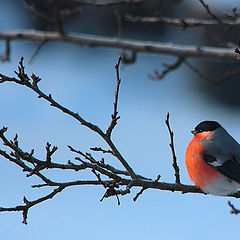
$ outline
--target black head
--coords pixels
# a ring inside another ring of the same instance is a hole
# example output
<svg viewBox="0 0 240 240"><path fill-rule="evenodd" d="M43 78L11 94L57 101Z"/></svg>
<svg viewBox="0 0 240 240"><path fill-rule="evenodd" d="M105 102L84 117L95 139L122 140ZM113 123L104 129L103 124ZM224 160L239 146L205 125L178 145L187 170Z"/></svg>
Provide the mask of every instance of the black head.
<svg viewBox="0 0 240 240"><path fill-rule="evenodd" d="M221 126L218 122L214 121L204 121L200 123L191 131L194 135L195 135L202 132L209 131L214 131L216 129L221 127Z"/></svg>

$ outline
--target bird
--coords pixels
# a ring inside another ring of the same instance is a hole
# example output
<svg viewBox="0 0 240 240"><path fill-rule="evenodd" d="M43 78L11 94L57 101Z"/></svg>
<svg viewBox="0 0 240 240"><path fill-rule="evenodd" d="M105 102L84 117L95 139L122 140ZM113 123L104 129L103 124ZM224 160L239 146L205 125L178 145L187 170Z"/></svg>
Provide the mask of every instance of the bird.
<svg viewBox="0 0 240 240"><path fill-rule="evenodd" d="M194 136L192 140L188 144L185 155L185 161L188 173L190 178L204 193L223 196L234 194L240 191L240 145L217 121L202 121L191 131Z"/></svg>

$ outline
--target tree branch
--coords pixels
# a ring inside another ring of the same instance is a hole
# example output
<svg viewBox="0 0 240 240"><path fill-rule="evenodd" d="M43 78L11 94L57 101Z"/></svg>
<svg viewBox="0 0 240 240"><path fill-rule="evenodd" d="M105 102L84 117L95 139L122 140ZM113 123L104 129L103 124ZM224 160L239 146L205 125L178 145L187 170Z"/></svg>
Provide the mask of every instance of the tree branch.
<svg viewBox="0 0 240 240"><path fill-rule="evenodd" d="M202 27L213 26L221 24L229 26L238 26L240 23L240 18L237 18L233 20L227 19L221 19L221 22L218 21L214 19L208 19L186 18L176 18L161 16L154 17L134 16L127 14L126 13L125 18L125 19L130 22L139 23L160 23L160 22L164 23L185 29L189 27Z"/></svg>
<svg viewBox="0 0 240 240"><path fill-rule="evenodd" d="M148 77L152 80L159 80L163 79L166 75L172 71L176 70L179 67L184 63L185 58L181 57L177 57L179 58L172 64L163 64L164 70L160 73L156 70L154 71L154 75L149 74Z"/></svg>
<svg viewBox="0 0 240 240"><path fill-rule="evenodd" d="M228 80L237 75L240 74L240 68L237 68L231 69L227 71L221 76L216 80L209 79L206 75L205 75L196 67L188 61L186 60L185 59L183 63L193 72L197 75L198 75L199 78L203 80L209 84L213 86L216 86L227 80Z"/></svg>
<svg viewBox="0 0 240 240"><path fill-rule="evenodd" d="M228 202L229 207L230 205L231 210L231 214L233 214L238 215L240 212L240 210L235 208L235 207L229 200Z"/></svg>
<svg viewBox="0 0 240 240"><path fill-rule="evenodd" d="M201 4L205 9L209 16L213 19L214 19L220 23L221 23L221 20L214 14L212 12L207 4L204 4L206 3L202 0L199 0L199 1Z"/></svg>
<svg viewBox="0 0 240 240"><path fill-rule="evenodd" d="M25 30L20 30L16 32L0 32L0 39L19 40L28 40L54 42L62 42L80 45L90 47L104 47L121 49L134 51L135 52L139 52L159 54L175 56L180 57L186 57L216 60L235 60L235 55L231 48L208 47L204 46L184 45L169 43L165 43L145 41L140 41L99 36L83 34L77 34L71 33L61 36L56 32L31 31Z"/></svg>
<svg viewBox="0 0 240 240"><path fill-rule="evenodd" d="M115 66L117 81L116 89L115 94L115 100L113 104L114 105L113 114L111 116L112 120L106 132L106 134L110 139L112 131L115 126L116 126L117 122L120 117L121 116L117 116L118 114L117 108L118 104L118 101L119 89L121 81L119 75L119 67L121 59L121 57L118 58L118 62Z"/></svg>
<svg viewBox="0 0 240 240"><path fill-rule="evenodd" d="M173 138L174 134L171 129L169 121L170 116L168 112L166 118L165 123L167 126L169 132L170 138L170 143L169 145L171 149L172 153L173 162L172 165L174 169L175 173L175 183L178 184L180 183L180 179L179 168L177 164L177 158L175 152L174 143Z"/></svg>
<svg viewBox="0 0 240 240"><path fill-rule="evenodd" d="M46 95L46 94L41 91L37 85L40 80L40 78L33 74L31 76L32 82L30 82L30 79L26 73L25 74L23 63L23 57L22 57L19 63L18 72L15 72L19 79L14 78L10 78L1 74L0 75L0 83L6 82L6 81L10 82L14 82L18 84L23 85L29 88L38 94L38 98L42 98L50 102L50 105L58 109L74 118L82 124L102 137L109 146L113 152L114 156L118 158L118 159L121 163L126 169L129 173L132 178L136 178L136 175L133 170L126 161L115 146L114 144L107 134L104 133L98 126L86 121L77 113L75 113L60 104L53 99L51 94ZM120 59L119 62L120 64Z"/></svg>
<svg viewBox="0 0 240 240"><path fill-rule="evenodd" d="M40 203L49 199L51 199L57 194L61 192L64 188L65 187L61 186L55 189L49 194L45 196L40 198L33 201L28 201L25 196L23 199L25 205L21 205L14 207L8 208L0 207L0 212L3 212L22 211L23 219L22 223L27 224L28 210L35 205Z"/></svg>

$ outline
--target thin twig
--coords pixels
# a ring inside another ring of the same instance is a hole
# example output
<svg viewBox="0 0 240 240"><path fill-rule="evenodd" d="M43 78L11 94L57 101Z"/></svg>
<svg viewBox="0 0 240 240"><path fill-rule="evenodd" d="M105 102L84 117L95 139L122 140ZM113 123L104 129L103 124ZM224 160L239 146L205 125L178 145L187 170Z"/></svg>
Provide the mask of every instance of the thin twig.
<svg viewBox="0 0 240 240"><path fill-rule="evenodd" d="M229 201L228 200L228 204L231 208L231 214L233 214L238 215L240 212L240 210L235 208L233 204Z"/></svg>
<svg viewBox="0 0 240 240"><path fill-rule="evenodd" d="M96 172L95 169L92 169L92 173L97 177L98 181L102 184L104 188L108 188L106 187L110 185L107 184L103 181L102 180L99 173Z"/></svg>
<svg viewBox="0 0 240 240"><path fill-rule="evenodd" d="M51 145L48 141L46 144L46 162L47 164L51 163L51 157L58 148L57 146L53 146L51 150Z"/></svg>
<svg viewBox="0 0 240 240"><path fill-rule="evenodd" d="M65 187L61 186L57 187L59 188L54 189L51 193L46 195L46 196L40 198L33 201L28 201L25 196L23 199L25 205L21 205L14 207L10 208L0 207L0 212L4 212L9 211L7 212L18 211L22 211L23 219L22 223L27 224L28 210L35 205L40 203L49 199L51 199L57 194L61 192Z"/></svg>
<svg viewBox="0 0 240 240"><path fill-rule="evenodd" d="M237 21L239 16L238 11L237 13L237 8L235 7L233 8L232 9L232 14L229 14L225 13L224 16L228 19L233 21Z"/></svg>
<svg viewBox="0 0 240 240"><path fill-rule="evenodd" d="M144 186L145 187L141 187L143 188L137 193L133 199L133 201L136 201L139 197L142 193L143 195L143 192L148 188ZM160 175L156 176L158 177L152 182L155 184L157 184L160 179Z"/></svg>
<svg viewBox="0 0 240 240"><path fill-rule="evenodd" d="M46 40L45 40L41 42L31 57L28 63L31 64L32 63L34 59L38 54L42 48L47 42Z"/></svg>
<svg viewBox="0 0 240 240"><path fill-rule="evenodd" d="M184 63L188 68L196 74L197 74L199 78L203 80L209 84L213 86L216 86L227 80L228 80L237 75L240 74L240 68L231 69L224 73L223 76L222 76L216 80L212 80L210 79L200 71L197 67L193 66L189 61L185 60Z"/></svg>
<svg viewBox="0 0 240 240"><path fill-rule="evenodd" d="M204 4L206 3L202 0L199 0L199 1L201 4L205 9L209 16L211 17L220 23L221 23L221 20L214 14L212 12L207 4Z"/></svg>
<svg viewBox="0 0 240 240"><path fill-rule="evenodd" d="M116 180L122 179L118 175L122 175L129 176L128 172L117 169L107 164L102 163L95 160L91 157L81 152L76 150L69 146L70 150L74 152L79 153L92 163L85 162L81 160L83 164L79 165L67 164L61 164L55 163L51 161L42 161L33 156L33 150L29 153L25 152L4 136L4 134L7 130L7 128L2 128L0 131L0 136L5 146L7 146L15 152L14 155L15 158L10 157L5 151L0 150L0 155L1 155L23 168L23 170L32 173L27 175L30 176L35 174L39 177L45 182L52 186L52 182L41 174L40 175L39 170L46 168L54 169L71 170L77 171L86 169L87 168L94 169L111 178L118 179ZM31 168L24 164L20 159L32 164L35 166L35 170ZM138 174L137 177L143 179L148 179Z"/></svg>
<svg viewBox="0 0 240 240"><path fill-rule="evenodd" d="M173 162L172 165L174 169L175 173L175 182L176 184L180 184L180 179L179 168L177 164L177 158L175 152L174 143L173 138L174 134L171 129L169 121L170 116L168 112L166 118L165 123L167 126L169 132L170 138L170 143L169 145L171 149L172 153Z"/></svg>
<svg viewBox="0 0 240 240"><path fill-rule="evenodd" d="M90 149L90 150L104 153L109 153L113 155L113 152L111 150L107 150L103 149L100 147L93 147L91 148Z"/></svg>
<svg viewBox="0 0 240 240"><path fill-rule="evenodd" d="M105 164L104 161L97 161L93 158L91 154L87 153L85 155L82 151L74 149L72 146L68 145L68 147L70 150L71 151L81 155L82 156L86 159L92 163L87 163L83 161L78 158L74 158L77 160L80 160L85 166L85 168L94 168L96 165L100 167L110 171L111 172L115 174L120 175L130 176L129 172L117 169L112 166L108 164ZM137 174L136 176L141 179L150 180L150 179ZM109 150L107 151L100 148L101 150L99 151L103 151L104 154L104 151L108 152ZM98 169L99 172L103 173L101 169ZM104 174L110 177L113 175L110 175ZM91 149L93 150L93 149L95 150L96 148ZM99 148L96 149L100 150L99 149Z"/></svg>
<svg viewBox="0 0 240 240"><path fill-rule="evenodd" d="M172 64L164 64L163 67L164 65L164 70L160 73L156 70L154 73L154 75L149 74L148 77L152 80L160 80L164 78L167 74L181 66L185 59L186 58L180 57Z"/></svg>
<svg viewBox="0 0 240 240"><path fill-rule="evenodd" d="M194 66L189 61L185 60L184 63L189 69L199 76L199 78L203 80L208 83L213 84L211 80L210 82L209 79L200 71L199 70L199 69Z"/></svg>
<svg viewBox="0 0 240 240"><path fill-rule="evenodd" d="M133 199L133 201L136 201L141 194L143 194L143 192L148 188L143 187L142 188L136 195Z"/></svg>
<svg viewBox="0 0 240 240"><path fill-rule="evenodd" d="M103 196L100 200L101 202L105 199L104 198L112 197L110 196L116 196L117 202L119 207L120 203L120 201L118 195L124 195L130 193L130 190L126 188L127 189L123 191L121 190L117 190L114 188L119 188L119 185L115 182L113 180L112 184L108 184L108 185L103 181L102 180L100 176L100 174L96 173L95 169L92 169L92 171L97 178L100 183L102 184L105 189L107 189Z"/></svg>
<svg viewBox="0 0 240 240"><path fill-rule="evenodd" d="M115 126L116 126L117 122L120 117L121 116L117 116L118 114L118 108L117 110L118 105L118 101L119 89L121 81L120 77L119 76L119 67L121 60L121 56L119 56L117 64L115 64L116 75L117 81L115 95L115 99L113 105L114 105L113 114L111 116L112 120L106 132L106 134L110 139L112 131Z"/></svg>
<svg viewBox="0 0 240 240"><path fill-rule="evenodd" d="M16 138L16 136L14 141L9 141L4 135L4 134L7 130L7 128L3 127L4 128L0 129L0 137L2 140L5 146L7 146L13 150L15 152L12 152L9 154L13 156L11 158L6 152L1 150L0 153L0 155L4 156L4 157L13 162L22 168L24 172L25 171L30 172L30 173L26 175L28 177L34 174L40 178L43 181L48 184L50 184L53 182L52 181L43 175L39 172L40 171L33 170L39 166L44 166L45 162L46 161L41 161L33 157L33 149L30 154L23 152L18 146L18 144L15 144ZM34 164L32 165L37 166L33 169L27 166L22 160L24 160L29 163Z"/></svg>

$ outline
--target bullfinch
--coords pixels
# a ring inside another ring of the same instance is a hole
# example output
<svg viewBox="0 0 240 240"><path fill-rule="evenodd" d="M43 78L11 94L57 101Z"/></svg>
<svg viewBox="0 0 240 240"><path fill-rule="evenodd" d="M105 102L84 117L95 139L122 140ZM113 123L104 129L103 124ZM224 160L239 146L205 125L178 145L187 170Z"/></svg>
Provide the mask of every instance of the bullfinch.
<svg viewBox="0 0 240 240"><path fill-rule="evenodd" d="M185 156L185 163L191 180L206 193L217 195L227 195L235 193L240 189L240 146L236 140L216 121L204 121L200 123L191 131L194 136L188 145Z"/></svg>

